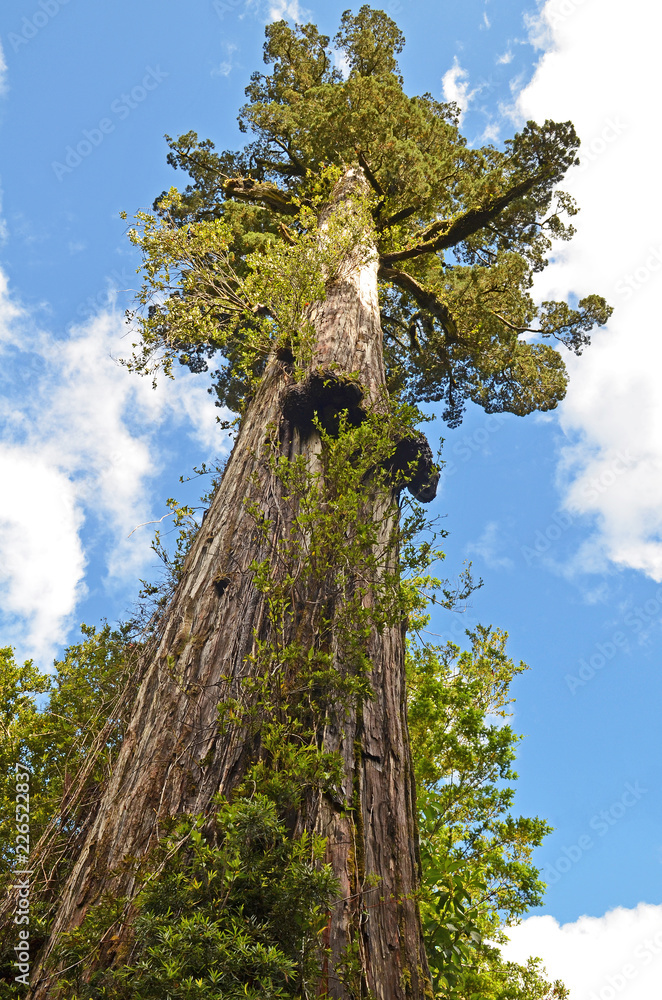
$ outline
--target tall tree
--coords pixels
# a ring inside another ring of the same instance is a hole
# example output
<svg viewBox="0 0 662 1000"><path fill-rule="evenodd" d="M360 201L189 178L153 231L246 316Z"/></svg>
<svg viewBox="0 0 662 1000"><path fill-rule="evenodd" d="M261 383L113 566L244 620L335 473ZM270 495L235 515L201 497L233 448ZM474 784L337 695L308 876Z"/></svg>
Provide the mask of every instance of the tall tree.
<svg viewBox="0 0 662 1000"><path fill-rule="evenodd" d="M192 177L185 192L165 192L130 234L145 256L140 335L130 366L143 373L171 370L176 359L196 372L221 359L213 383L219 401L241 414L235 446L158 629L141 656L141 683L121 750L64 893L32 990L33 998L55 994L58 940L83 922L109 893L125 901L97 959L107 965L125 958L138 882L134 864L159 840L173 814L205 816L211 838L217 799L267 793L292 839L321 834L338 889L324 926L320 992L331 997L422 998L430 989L418 907L419 869L415 790L407 728L404 665L409 592L399 584L403 531L399 518L403 488L425 503L434 497L438 477L426 440L415 428L417 403L443 400L443 417L452 427L460 422L466 401L519 414L556 407L567 387L564 363L551 338L580 353L594 324L606 322L610 310L598 295L576 304L532 301L532 275L545 266L553 238L570 239L575 205L555 187L576 158L578 141L571 123L528 124L504 148L470 149L459 133L456 107L405 94L396 59L405 41L391 18L364 5L356 15L346 11L333 44L345 57L346 75L335 69L331 42L312 25L270 24L264 49L270 75L253 74L239 122L253 138L241 153L220 153L192 132L171 142L170 162Z"/></svg>

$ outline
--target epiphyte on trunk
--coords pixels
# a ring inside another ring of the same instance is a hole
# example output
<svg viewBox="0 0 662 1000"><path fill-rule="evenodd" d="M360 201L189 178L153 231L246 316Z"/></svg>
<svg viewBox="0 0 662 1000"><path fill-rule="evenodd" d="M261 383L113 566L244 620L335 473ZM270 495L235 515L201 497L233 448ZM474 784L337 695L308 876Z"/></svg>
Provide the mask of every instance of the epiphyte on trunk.
<svg viewBox="0 0 662 1000"><path fill-rule="evenodd" d="M433 460L433 455L428 441L423 433L415 431L400 439L388 463L388 467L393 476L396 487L405 488L421 503L430 503L436 496L440 473Z"/></svg>
<svg viewBox="0 0 662 1000"><path fill-rule="evenodd" d="M364 420L366 415L362 405L364 394L360 385L354 380L327 369L319 369L313 371L301 382L289 386L283 395L282 406L283 417L304 434L312 432L316 416L320 424L328 433L337 434L340 424L341 414L345 412L348 425L357 426Z"/></svg>

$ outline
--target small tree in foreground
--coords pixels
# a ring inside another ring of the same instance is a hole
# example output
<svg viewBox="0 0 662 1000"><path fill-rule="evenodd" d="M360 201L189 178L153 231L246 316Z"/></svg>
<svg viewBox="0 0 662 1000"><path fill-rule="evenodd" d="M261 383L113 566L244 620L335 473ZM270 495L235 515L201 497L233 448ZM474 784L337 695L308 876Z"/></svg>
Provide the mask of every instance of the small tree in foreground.
<svg viewBox="0 0 662 1000"><path fill-rule="evenodd" d="M114 896L92 910L80 928L62 938L63 972L53 990L72 1000L103 996L116 998L270 996L301 997L319 976L319 936L338 891L331 870L322 863L323 839L291 839L271 800L258 793L221 804L212 817L177 817L139 874L130 947L123 961L89 974L90 958L103 947L103 937L121 919L126 899ZM484 941L500 939L500 921L517 916L539 900L540 883L529 856L547 828L540 820L511 819L512 790L501 783L516 777L510 770L517 738L496 720L507 712L510 679L520 671L505 654L505 635L479 628L464 654L452 645L438 649L411 641L408 669L410 726L421 830L423 931L436 993L457 1000L563 1000L563 986L546 982L537 960L524 967L502 961L497 947ZM83 627L84 640L68 649L50 679L37 674L29 663L19 667L9 649L0 650L0 708L3 766L0 782L0 829L4 848L0 861L0 887L4 893L13 884L17 858L13 846L15 795L13 763L19 760L30 777L32 809L30 834L39 842L33 853L39 873L32 881L30 936L33 953L47 935L59 895L118 750L136 684L124 685L135 663L135 646L127 632ZM25 995L15 980L15 927L8 920L0 934L0 999L7 1000Z"/></svg>
<svg viewBox="0 0 662 1000"><path fill-rule="evenodd" d="M565 366L553 340L581 353L591 327L609 318L604 299L590 295L573 307L559 302L533 303L532 276L546 265L553 238L569 239L575 204L555 188L576 158L578 141L571 123L529 124L503 148L468 149L453 105L405 95L396 60L405 40L390 17L366 7L344 14L334 44L347 59L346 79L335 69L329 39L312 26L269 25L264 58L274 71L252 76L239 124L253 139L241 153L221 153L191 133L171 142L170 163L189 172L191 184L160 196L153 215L140 213L131 237L144 256L139 338L130 366L141 373L171 372L175 360L198 372L218 358L213 384L220 402L241 414L234 451L184 564L172 601L140 656L139 681L121 748L78 852L33 981L32 997L56 996L74 941L87 941L87 952L76 960L85 984L109 969L131 965L142 887L175 816L202 817L200 835L211 849L225 850L225 823L242 802L271 803L272 837L310 845L310 877L323 861L334 881L334 898L316 897L322 919L317 994L337 998L423 998L431 989L419 908L421 867L415 785L406 713L405 633L418 601L405 578L423 575L436 553L430 544L412 545L423 518L417 503L433 500L438 476L427 441L417 428L419 404L439 401L447 424L457 425L467 402L520 415L556 407L566 388ZM307 979L280 966L268 982L247 973L241 987L268 995L310 995ZM438 600L451 607L455 595L444 587ZM158 910L146 922L158 936Z"/></svg>

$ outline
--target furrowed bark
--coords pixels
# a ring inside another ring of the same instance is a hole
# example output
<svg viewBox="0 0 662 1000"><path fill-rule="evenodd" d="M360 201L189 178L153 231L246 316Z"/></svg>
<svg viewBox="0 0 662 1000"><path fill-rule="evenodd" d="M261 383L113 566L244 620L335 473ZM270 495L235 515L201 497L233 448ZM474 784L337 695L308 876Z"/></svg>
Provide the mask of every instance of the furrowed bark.
<svg viewBox="0 0 662 1000"><path fill-rule="evenodd" d="M290 458L303 454L314 468L321 442L316 430L303 431L283 418L283 400L293 381L286 366L273 357L247 411L221 483L187 558L183 575L154 646L128 731L99 811L64 892L48 946L30 992L32 1000L47 998L56 979L46 960L59 935L78 926L104 891L132 894L131 876L120 869L125 856L141 856L159 837L163 820L173 814L210 812L215 794L231 795L244 774L253 749L238 726L219 731L219 705L229 698L240 698L243 679L256 669L250 655L269 629L263 595L255 587L251 563L270 557L290 526L277 483L264 459L267 427L278 428L281 452ZM320 993L341 1000L371 994L378 1000L419 1000L430 993L416 897L419 875L414 784L406 720L403 630L399 625L371 635L368 646L372 698L352 706L340 723L326 726L325 749L339 752L343 762L342 792L337 800L326 794L300 811L294 833L311 828L327 837L327 856L339 880L342 893L331 912L325 938L332 955L324 967ZM385 383L377 287L378 254L365 245L329 287L326 300L314 306L310 316L317 336L311 368L357 373L368 402L377 403ZM361 970L356 995L339 977L339 964L350 941L358 948ZM367 184L360 168L350 168L337 186L331 212L352 192L365 193ZM385 548L394 528L392 503L373 512L379 527L379 545ZM266 542L244 501L254 496L274 527Z"/></svg>

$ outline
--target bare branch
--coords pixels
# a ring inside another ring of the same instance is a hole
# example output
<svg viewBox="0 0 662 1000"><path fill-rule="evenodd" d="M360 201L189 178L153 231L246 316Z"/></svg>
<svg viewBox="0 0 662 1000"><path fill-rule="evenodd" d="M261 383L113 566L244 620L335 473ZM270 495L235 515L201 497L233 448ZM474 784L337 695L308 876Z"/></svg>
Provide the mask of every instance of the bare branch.
<svg viewBox="0 0 662 1000"><path fill-rule="evenodd" d="M137 530L141 527L154 523L160 523L166 518L172 515L173 511L169 511L159 519L147 521L140 524L133 528L127 537L128 538Z"/></svg>

